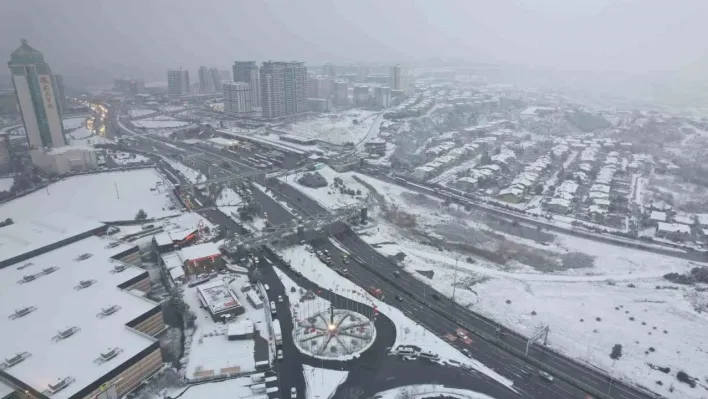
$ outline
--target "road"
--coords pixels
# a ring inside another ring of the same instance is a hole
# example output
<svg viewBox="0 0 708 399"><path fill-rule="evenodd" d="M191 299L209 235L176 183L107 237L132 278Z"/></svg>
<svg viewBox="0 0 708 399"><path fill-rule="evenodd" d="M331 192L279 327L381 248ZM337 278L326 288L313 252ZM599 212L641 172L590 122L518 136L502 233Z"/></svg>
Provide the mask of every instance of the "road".
<svg viewBox="0 0 708 399"><path fill-rule="evenodd" d="M433 290L409 274L402 271L400 278L392 278L393 271L399 270L398 266L366 244L353 232L349 231L335 236L354 256L362 261L359 268L349 267L357 283L363 287L376 286L403 298L402 302L393 304L412 319L420 323L430 330L442 336L453 332L461 325L471 326L475 331L491 337L497 336L496 330L501 328L507 335L499 338L505 344L523 353L526 346L526 339L512 331L507 330L496 323L457 304L438 293L439 300L430 300ZM525 386L519 380L520 371L530 366L527 362L500 349L491 343L478 339L471 348L474 357L497 370L501 374L513 379L532 397L549 398L584 398L586 394L558 379L555 384L542 384L530 382ZM529 352L529 357L565 374L610 397L625 399L648 399L653 397L621 383L610 380L607 376L591 367L576 362L542 347L534 345ZM267 183L280 195L305 215L327 212L318 203L286 184L276 184L272 180ZM254 196L259 195L258 199L272 224L283 224L293 219L292 214L268 196L257 194L255 189ZM217 154L210 154L212 161L223 157ZM204 167L208 168L209 159L205 159ZM232 174L242 170L240 165ZM340 253L335 247L329 250ZM320 245L327 245L325 240Z"/></svg>

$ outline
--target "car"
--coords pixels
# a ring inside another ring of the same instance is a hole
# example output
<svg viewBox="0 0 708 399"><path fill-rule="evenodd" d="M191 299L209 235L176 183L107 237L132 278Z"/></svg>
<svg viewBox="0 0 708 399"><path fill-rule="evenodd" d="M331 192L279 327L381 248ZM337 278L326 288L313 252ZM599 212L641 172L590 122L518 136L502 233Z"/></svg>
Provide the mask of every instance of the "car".
<svg viewBox="0 0 708 399"><path fill-rule="evenodd" d="M394 271L393 274L395 277L400 277L400 272L398 271Z"/></svg>
<svg viewBox="0 0 708 399"><path fill-rule="evenodd" d="M329 251L326 249L324 249L323 252L326 256L329 256Z"/></svg>
<svg viewBox="0 0 708 399"><path fill-rule="evenodd" d="M548 382L552 382L554 381L554 377L550 374L544 371L539 371L539 373L540 377Z"/></svg>
<svg viewBox="0 0 708 399"><path fill-rule="evenodd" d="M403 302L403 298L399 295L397 295L396 294L395 299L401 302Z"/></svg>
<svg viewBox="0 0 708 399"><path fill-rule="evenodd" d="M276 356L278 360L282 360L283 358L283 354L282 349L279 349L277 352L277 356Z"/></svg>
<svg viewBox="0 0 708 399"><path fill-rule="evenodd" d="M467 335L462 331L457 331L456 334L458 337L464 340L465 339L467 339Z"/></svg>
<svg viewBox="0 0 708 399"><path fill-rule="evenodd" d="M469 358L471 358L472 357L471 352L467 349L463 349L461 350L463 354Z"/></svg>
<svg viewBox="0 0 708 399"><path fill-rule="evenodd" d="M415 356L403 356L401 359L404 361L412 361L417 360L417 357Z"/></svg>
<svg viewBox="0 0 708 399"><path fill-rule="evenodd" d="M440 300L440 298L439 294L435 293L433 293L432 296L435 300Z"/></svg>
<svg viewBox="0 0 708 399"><path fill-rule="evenodd" d="M307 245L305 248L307 252L313 253L314 251L314 250L311 246Z"/></svg>
<svg viewBox="0 0 708 399"><path fill-rule="evenodd" d="M297 391L295 387L292 387L290 391L291 393L291 399L296 399L297 397Z"/></svg>
<svg viewBox="0 0 708 399"><path fill-rule="evenodd" d="M266 291L269 291L270 289L269 285L267 284L265 284L263 285Z"/></svg>
<svg viewBox="0 0 708 399"><path fill-rule="evenodd" d="M322 251L318 250L316 252L317 256L321 257L323 256Z"/></svg>
<svg viewBox="0 0 708 399"><path fill-rule="evenodd" d="M283 301L283 297L284 296L280 295L278 297L278 302L282 303Z"/></svg>

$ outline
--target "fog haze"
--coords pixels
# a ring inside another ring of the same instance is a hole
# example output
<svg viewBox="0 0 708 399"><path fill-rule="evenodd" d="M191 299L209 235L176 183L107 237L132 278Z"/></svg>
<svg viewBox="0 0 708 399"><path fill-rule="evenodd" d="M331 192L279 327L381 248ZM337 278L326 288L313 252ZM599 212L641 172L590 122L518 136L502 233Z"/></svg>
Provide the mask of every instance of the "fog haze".
<svg viewBox="0 0 708 399"><path fill-rule="evenodd" d="M148 80L164 80L165 68L182 66L191 70L202 64L226 68L235 59L297 59L313 64L325 62L414 62L432 58L531 65L568 70L606 70L635 72L664 71L678 72L682 75L702 77L708 66L708 54L704 40L708 33L708 25L701 22L708 13L708 2L697 0L668 1L664 0L498 0L375 1L367 0L252 1L208 0L204 1L126 0L109 2L81 0L44 1L40 0L5 0L0 15L0 53L7 59L22 37L43 52L55 70L70 75L76 71L99 71L115 75L123 74L142 75Z"/></svg>

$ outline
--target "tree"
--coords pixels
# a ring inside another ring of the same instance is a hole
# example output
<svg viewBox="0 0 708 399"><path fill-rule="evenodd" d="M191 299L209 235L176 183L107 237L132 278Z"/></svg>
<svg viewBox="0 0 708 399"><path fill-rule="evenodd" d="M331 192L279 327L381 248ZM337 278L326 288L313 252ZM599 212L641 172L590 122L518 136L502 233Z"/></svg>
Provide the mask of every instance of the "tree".
<svg viewBox="0 0 708 399"><path fill-rule="evenodd" d="M615 344L612 349L610 356L613 360L618 360L622 355L622 345L618 344Z"/></svg>
<svg viewBox="0 0 708 399"><path fill-rule="evenodd" d="M142 209L140 209L137 213L135 217L135 220L143 220L147 219L148 216L146 212Z"/></svg>
<svg viewBox="0 0 708 399"><path fill-rule="evenodd" d="M539 184L534 189L535 194L537 195L541 195L543 192L543 186Z"/></svg>

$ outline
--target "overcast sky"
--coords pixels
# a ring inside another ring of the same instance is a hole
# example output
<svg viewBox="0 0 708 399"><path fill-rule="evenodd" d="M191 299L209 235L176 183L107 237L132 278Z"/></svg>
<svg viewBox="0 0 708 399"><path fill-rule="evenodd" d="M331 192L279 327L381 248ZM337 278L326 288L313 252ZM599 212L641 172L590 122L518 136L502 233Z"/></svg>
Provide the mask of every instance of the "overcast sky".
<svg viewBox="0 0 708 399"><path fill-rule="evenodd" d="M69 75L78 70L95 69L113 74L140 73L148 80L163 80L166 68L182 66L193 71L201 64L225 69L235 60L302 60L309 63L362 61L371 62L411 61L437 57L444 59L456 58L480 62L506 62L577 70L678 71L684 74L704 74L708 69L708 22L708 0L328 0L1 0L0 5L0 53L7 59L22 37L44 53L53 70Z"/></svg>

